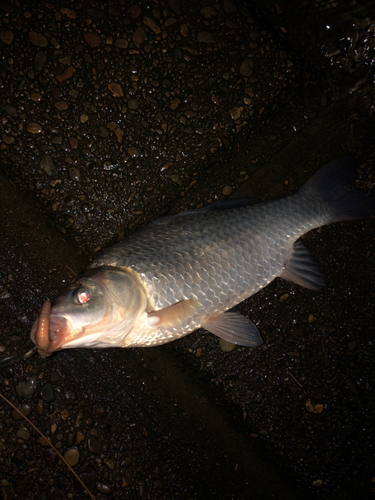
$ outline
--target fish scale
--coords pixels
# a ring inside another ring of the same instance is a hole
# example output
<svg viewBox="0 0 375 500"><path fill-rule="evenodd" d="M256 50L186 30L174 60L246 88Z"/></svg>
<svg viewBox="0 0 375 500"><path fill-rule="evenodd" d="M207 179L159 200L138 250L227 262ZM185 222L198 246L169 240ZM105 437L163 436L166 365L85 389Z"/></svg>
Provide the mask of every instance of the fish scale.
<svg viewBox="0 0 375 500"><path fill-rule="evenodd" d="M357 164L353 157L345 157L331 162L321 169L297 192L283 199L254 204L253 200L238 200L217 202L201 209L163 218L150 224L127 239L117 244L92 261L85 273L70 284L67 290L57 298L50 312L47 301L39 319L33 325L31 336L41 356L47 356L58 349L80 347L139 347L152 346L172 341L202 327L228 342L253 347L262 343L260 333L251 320L230 310L237 304L258 291L278 276L311 289L318 289L327 284L327 279L317 260L298 238L312 229L333 222L372 216L375 210L374 197L366 197L363 192L352 187L352 176Z"/></svg>

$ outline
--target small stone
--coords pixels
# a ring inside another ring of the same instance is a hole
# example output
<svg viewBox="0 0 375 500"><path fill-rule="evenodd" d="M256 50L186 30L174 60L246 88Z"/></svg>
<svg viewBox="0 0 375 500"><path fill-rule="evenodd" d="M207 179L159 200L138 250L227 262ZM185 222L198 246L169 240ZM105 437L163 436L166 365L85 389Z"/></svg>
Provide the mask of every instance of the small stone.
<svg viewBox="0 0 375 500"><path fill-rule="evenodd" d="M216 16L217 14L216 10L213 7L209 6L205 6L200 9L200 13L206 18L209 19Z"/></svg>
<svg viewBox="0 0 375 500"><path fill-rule="evenodd" d="M225 352L229 352L233 351L237 344L229 342L221 338L219 338L219 343L222 351Z"/></svg>
<svg viewBox="0 0 375 500"><path fill-rule="evenodd" d="M22 427L17 431L16 436L22 439L24 439L26 440L30 438L30 433L26 428Z"/></svg>
<svg viewBox="0 0 375 500"><path fill-rule="evenodd" d="M143 19L143 23L154 31L155 34L159 34L161 31L160 27L158 26L154 20L146 16Z"/></svg>
<svg viewBox="0 0 375 500"><path fill-rule="evenodd" d="M136 110L138 108L139 104L137 99L133 98L129 99L127 104L129 109L134 110Z"/></svg>
<svg viewBox="0 0 375 500"><path fill-rule="evenodd" d="M133 5L128 8L128 13L129 13L131 18L134 19L136 19L141 14L142 10L140 6L138 5Z"/></svg>
<svg viewBox="0 0 375 500"><path fill-rule="evenodd" d="M233 13L237 11L237 9L236 5L229 0L224 0L224 4L223 5L224 11L228 14L229 14Z"/></svg>
<svg viewBox="0 0 375 500"><path fill-rule="evenodd" d="M71 149L76 149L78 146L78 142L77 138L73 137L69 137L69 142Z"/></svg>
<svg viewBox="0 0 375 500"><path fill-rule="evenodd" d="M133 462L133 458L129 456L125 458L123 462L124 467L129 467Z"/></svg>
<svg viewBox="0 0 375 500"><path fill-rule="evenodd" d="M120 48L125 49L128 47L128 41L125 39L119 39L115 41L115 46Z"/></svg>
<svg viewBox="0 0 375 500"><path fill-rule="evenodd" d="M95 48L99 46L101 42L101 38L95 33L86 33L84 36L84 38L87 43L91 48Z"/></svg>
<svg viewBox="0 0 375 500"><path fill-rule="evenodd" d="M10 45L12 43L13 39L13 32L9 30L4 30L6 31L0 31L0 41L6 44L6 45Z"/></svg>
<svg viewBox="0 0 375 500"><path fill-rule="evenodd" d="M254 65L254 63L253 61L249 59L245 59L241 64L240 68L239 70L241 75L247 77L251 76L252 72L252 69Z"/></svg>
<svg viewBox="0 0 375 500"><path fill-rule="evenodd" d="M322 487L323 485L323 481L320 479L316 480L315 479L312 483L312 486L317 487Z"/></svg>
<svg viewBox="0 0 375 500"><path fill-rule="evenodd" d="M187 37L188 35L188 28L187 24L182 24L180 28L180 32L182 36Z"/></svg>
<svg viewBox="0 0 375 500"><path fill-rule="evenodd" d="M3 134L2 138L3 138L4 143L9 145L14 143L14 137L12 136L8 136L4 134Z"/></svg>
<svg viewBox="0 0 375 500"><path fill-rule="evenodd" d="M197 39L199 43L205 43L214 44L215 42L215 40L211 34L205 31L201 31L203 32L198 33Z"/></svg>
<svg viewBox="0 0 375 500"><path fill-rule="evenodd" d="M69 170L69 174L71 179L75 181L79 180L80 178L80 172L78 168L76 167L70 167Z"/></svg>
<svg viewBox="0 0 375 500"><path fill-rule="evenodd" d="M357 347L357 342L358 341L354 340L347 343L347 344L349 351L352 351L356 349Z"/></svg>
<svg viewBox="0 0 375 500"><path fill-rule="evenodd" d="M46 175L52 176L56 174L56 168L53 161L51 156L47 155L40 161L40 167L48 174Z"/></svg>
<svg viewBox="0 0 375 500"><path fill-rule="evenodd" d="M43 68L46 62L46 56L44 52L42 51L38 51L35 57L34 64L35 70L37 71L41 71Z"/></svg>
<svg viewBox="0 0 375 500"><path fill-rule="evenodd" d="M86 113L82 113L80 116L80 119L81 123L85 123L89 118L87 114Z"/></svg>
<svg viewBox="0 0 375 500"><path fill-rule="evenodd" d="M12 419L16 421L18 421L23 420L23 419L22 415L27 417L30 413L30 407L27 405L23 405L25 406L18 407L17 410L13 410L12 415Z"/></svg>
<svg viewBox="0 0 375 500"><path fill-rule="evenodd" d="M70 415L70 411L67 409L63 409L61 412L61 417L63 420L67 420Z"/></svg>
<svg viewBox="0 0 375 500"><path fill-rule="evenodd" d="M82 432L78 431L77 430L76 436L76 440L77 444L78 444L84 440L84 436Z"/></svg>
<svg viewBox="0 0 375 500"><path fill-rule="evenodd" d="M140 45L144 42L146 38L146 34L143 28L141 27L140 27L136 29L132 38L133 41L136 46L136 47L140 47Z"/></svg>
<svg viewBox="0 0 375 500"><path fill-rule="evenodd" d="M29 132L33 134L37 134L42 132L42 128L40 124L36 123L29 123L27 126L28 133Z"/></svg>
<svg viewBox="0 0 375 500"><path fill-rule="evenodd" d="M225 186L222 191L222 194L226 196L227 196L231 195L232 191L232 187L228 186Z"/></svg>
<svg viewBox="0 0 375 500"><path fill-rule="evenodd" d="M93 436L91 436L88 438L87 445L89 452L96 455L100 453L102 448L102 445L99 440L95 437Z"/></svg>
<svg viewBox="0 0 375 500"><path fill-rule="evenodd" d="M30 99L35 102L39 102L42 98L42 96L38 93L33 93L30 95Z"/></svg>
<svg viewBox="0 0 375 500"><path fill-rule="evenodd" d="M229 110L229 112L233 120L238 120L236 119L240 118L243 107L233 107L233 108Z"/></svg>
<svg viewBox="0 0 375 500"><path fill-rule="evenodd" d="M54 104L54 105L56 109L60 111L64 111L68 109L69 108L69 104L65 101L59 101Z"/></svg>
<svg viewBox="0 0 375 500"><path fill-rule="evenodd" d="M48 44L46 37L45 37L41 34L34 32L29 32L29 38L31 43L39 47L46 47Z"/></svg>
<svg viewBox="0 0 375 500"><path fill-rule="evenodd" d="M129 147L127 151L130 156L134 157L138 156L139 152L137 148L133 146L132 146L130 147Z"/></svg>
<svg viewBox="0 0 375 500"><path fill-rule="evenodd" d="M288 301L289 295L290 294L285 293L287 294L282 294L284 295L280 296L279 301L280 303L284 303L287 299Z"/></svg>
<svg viewBox="0 0 375 500"><path fill-rule="evenodd" d="M312 323L316 321L317 319L314 315L310 313L308 317L308 323Z"/></svg>
<svg viewBox="0 0 375 500"><path fill-rule="evenodd" d="M33 397L35 384L33 380L29 380L31 381L24 382L20 382L16 387L16 391L18 395L25 398L30 399Z"/></svg>
<svg viewBox="0 0 375 500"><path fill-rule="evenodd" d="M70 449L72 450L69 450L64 454L64 458L66 461L70 466L74 466L78 463L80 454L79 455L79 451L75 449Z"/></svg>
<svg viewBox="0 0 375 500"><path fill-rule="evenodd" d="M108 83L108 88L112 93L114 97L121 97L123 96L123 92L121 86L115 83L110 83L109 85Z"/></svg>
<svg viewBox="0 0 375 500"><path fill-rule="evenodd" d="M56 79L61 83L62 83L66 80L71 78L73 75L75 71L75 68L71 66L70 66L61 74L56 76Z"/></svg>
<svg viewBox="0 0 375 500"><path fill-rule="evenodd" d="M114 470L115 469L116 461L111 459L107 457L104 459L104 463L108 466L110 470Z"/></svg>
<svg viewBox="0 0 375 500"><path fill-rule="evenodd" d="M17 116L17 109L13 106L9 104L6 104L4 107L5 110L10 116L15 117Z"/></svg>
<svg viewBox="0 0 375 500"><path fill-rule="evenodd" d="M88 101L84 101L83 103L83 107L85 112L90 114L91 113L96 113L96 106L94 105Z"/></svg>
<svg viewBox="0 0 375 500"><path fill-rule="evenodd" d="M110 486L99 483L98 485L97 483L97 490L102 494L107 495L111 495L112 491L110 487Z"/></svg>
<svg viewBox="0 0 375 500"><path fill-rule="evenodd" d="M175 14L180 15L181 15L181 4L180 0L168 0L168 4Z"/></svg>
<svg viewBox="0 0 375 500"><path fill-rule="evenodd" d="M42 388L40 392L40 396L45 402L50 403L55 401L55 395L53 383L47 382Z"/></svg>
<svg viewBox="0 0 375 500"><path fill-rule="evenodd" d="M202 348L198 348L195 354L195 357L200 358L202 354Z"/></svg>

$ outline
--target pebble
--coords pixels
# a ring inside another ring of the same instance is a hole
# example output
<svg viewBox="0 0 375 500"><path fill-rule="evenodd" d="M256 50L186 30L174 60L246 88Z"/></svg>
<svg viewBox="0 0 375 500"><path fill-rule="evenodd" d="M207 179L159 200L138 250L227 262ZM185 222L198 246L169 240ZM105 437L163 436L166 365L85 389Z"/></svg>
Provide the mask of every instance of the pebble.
<svg viewBox="0 0 375 500"><path fill-rule="evenodd" d="M142 27L138 27L140 28L137 28L133 35L133 37L132 39L135 45L139 48L141 44L145 41L146 37L146 34L143 28Z"/></svg>
<svg viewBox="0 0 375 500"><path fill-rule="evenodd" d="M154 31L155 34L159 34L161 31L160 27L158 26L154 20L146 16L143 19L143 23L147 26Z"/></svg>
<svg viewBox="0 0 375 500"><path fill-rule="evenodd" d="M308 317L308 323L312 323L316 321L317 319L314 315L310 313Z"/></svg>
<svg viewBox="0 0 375 500"><path fill-rule="evenodd" d="M86 33L84 36L84 38L87 43L90 47L90 48L94 48L98 47L101 43L101 38L95 33Z"/></svg>
<svg viewBox="0 0 375 500"><path fill-rule="evenodd" d="M56 168L53 161L51 156L47 155L40 161L40 167L46 172L48 176L52 176L56 174Z"/></svg>
<svg viewBox="0 0 375 500"><path fill-rule="evenodd" d="M39 102L42 98L42 97L39 93L35 93L35 92L30 95L30 99L35 102Z"/></svg>
<svg viewBox="0 0 375 500"><path fill-rule="evenodd" d="M142 10L140 6L138 5L133 5L128 8L128 13L129 13L131 18L134 19L136 19L141 14Z"/></svg>
<svg viewBox="0 0 375 500"><path fill-rule="evenodd" d="M222 191L222 194L226 196L227 196L231 195L232 191L232 187L228 186L225 186Z"/></svg>
<svg viewBox="0 0 375 500"><path fill-rule="evenodd" d="M40 392L40 396L45 402L50 403L55 401L55 393L53 384L49 382L47 382L42 388Z"/></svg>
<svg viewBox="0 0 375 500"><path fill-rule="evenodd" d="M281 295L279 299L280 304L281 303L284 303L287 299L288 301L289 295L288 293L285 294Z"/></svg>
<svg viewBox="0 0 375 500"><path fill-rule="evenodd" d="M254 65L254 63L253 61L249 59L245 59L241 64L240 69L240 71L239 69L241 75L247 77L251 76L252 72L252 69Z"/></svg>
<svg viewBox="0 0 375 500"><path fill-rule="evenodd" d="M236 119L240 118L243 107L233 107L233 108L229 110L229 112L233 120L238 120Z"/></svg>
<svg viewBox="0 0 375 500"><path fill-rule="evenodd" d="M59 101L55 103L54 104L55 108L60 111L63 111L68 109L69 108L69 104L65 101Z"/></svg>
<svg viewBox="0 0 375 500"><path fill-rule="evenodd" d="M22 439L24 439L26 440L30 438L30 433L26 428L22 427L17 431L16 436Z"/></svg>
<svg viewBox="0 0 375 500"><path fill-rule="evenodd" d="M177 15L181 15L181 4L180 0L168 0L168 3L170 7Z"/></svg>
<svg viewBox="0 0 375 500"><path fill-rule="evenodd" d="M114 97L121 97L123 96L123 92L121 86L118 84L114 83L110 83L109 85L108 83L108 88L112 93Z"/></svg>
<svg viewBox="0 0 375 500"><path fill-rule="evenodd" d="M114 45L117 47L124 49L126 49L128 46L128 41L125 39L119 39L117 40L116 40Z"/></svg>
<svg viewBox="0 0 375 500"><path fill-rule="evenodd" d="M23 415L27 417L29 416L30 412L30 406L26 405L22 405L24 406L17 407L18 411L14 410L13 409L12 416L11 414L13 420L17 421L22 420L24 420L22 416ZM22 415L21 416L19 412L21 412Z"/></svg>
<svg viewBox="0 0 375 500"><path fill-rule="evenodd" d="M15 351L9 355L5 356L2 356L0 360L0 366L7 364L9 362L15 362L19 357L18 352Z"/></svg>
<svg viewBox="0 0 375 500"><path fill-rule="evenodd" d="M16 387L16 391L19 396L24 397L28 399L30 399L33 397L35 388L35 382L32 380L31 380L24 382L20 382Z"/></svg>
<svg viewBox="0 0 375 500"><path fill-rule="evenodd" d="M203 43L214 44L215 42L215 40L211 34L205 31L201 31L203 32L198 33L197 39L199 43Z"/></svg>
<svg viewBox="0 0 375 500"><path fill-rule="evenodd" d="M229 14L234 13L238 10L237 9L236 5L229 0L224 0L224 2L223 7L225 12Z"/></svg>
<svg viewBox="0 0 375 500"><path fill-rule="evenodd" d="M352 351L356 349L357 347L357 342L358 341L354 340L347 343L347 344L349 351Z"/></svg>
<svg viewBox="0 0 375 500"><path fill-rule="evenodd" d="M132 99L129 99L127 104L129 108L129 109L134 110L138 109L139 105L138 100L134 98L130 98Z"/></svg>
<svg viewBox="0 0 375 500"><path fill-rule="evenodd" d="M70 167L69 170L69 174L71 179L76 181L80 179L80 172L78 168L74 167Z"/></svg>
<svg viewBox="0 0 375 500"><path fill-rule="evenodd" d="M101 483L98 483L97 486L97 490L102 494L106 495L110 495L112 492L110 487Z"/></svg>
<svg viewBox="0 0 375 500"><path fill-rule="evenodd" d="M95 105L92 104L88 101L84 101L83 104L84 111L87 113L96 113L97 110Z"/></svg>
<svg viewBox="0 0 375 500"><path fill-rule="evenodd" d="M125 467L129 467L133 462L133 458L130 456L126 457L123 461L123 466Z"/></svg>
<svg viewBox="0 0 375 500"><path fill-rule="evenodd" d="M139 152L137 148L133 146L132 146L130 147L129 147L127 151L130 156L134 157L138 156Z"/></svg>
<svg viewBox="0 0 375 500"><path fill-rule="evenodd" d="M78 453L80 452L76 449L73 449L69 450L64 454L64 458L66 461L70 466L74 466L78 463L80 454Z"/></svg>
<svg viewBox="0 0 375 500"><path fill-rule="evenodd" d="M46 38L41 34L34 32L29 32L29 38L31 43L36 46L41 47L46 47L48 44L48 42Z"/></svg>
<svg viewBox="0 0 375 500"><path fill-rule="evenodd" d="M93 436L91 436L88 438L87 445L89 452L96 455L100 453L102 448L102 445L99 440L95 437Z"/></svg>
<svg viewBox="0 0 375 500"><path fill-rule="evenodd" d="M27 126L27 131L33 134L37 134L42 132L42 128L40 124L36 123L29 123Z"/></svg>
<svg viewBox="0 0 375 500"><path fill-rule="evenodd" d="M221 349L224 352L229 352L233 351L237 344L229 342L221 338L219 338L219 341Z"/></svg>
<svg viewBox="0 0 375 500"><path fill-rule="evenodd" d="M13 106L9 104L6 104L4 107L5 111L11 116L13 117L17 116L17 109Z"/></svg>
<svg viewBox="0 0 375 500"><path fill-rule="evenodd" d="M13 32L10 30L6 30L4 31L0 31L0 41L6 44L6 45L10 45L12 43L13 39Z"/></svg>
<svg viewBox="0 0 375 500"><path fill-rule="evenodd" d="M41 71L43 68L46 62L46 56L44 52L42 51L38 51L35 57L34 64L35 70L37 71Z"/></svg>

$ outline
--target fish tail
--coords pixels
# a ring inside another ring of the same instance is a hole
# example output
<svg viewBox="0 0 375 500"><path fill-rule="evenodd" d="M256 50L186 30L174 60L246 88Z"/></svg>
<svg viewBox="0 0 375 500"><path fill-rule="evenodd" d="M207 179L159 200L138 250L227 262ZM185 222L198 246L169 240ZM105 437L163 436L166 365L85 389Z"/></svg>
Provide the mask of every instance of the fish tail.
<svg viewBox="0 0 375 500"><path fill-rule="evenodd" d="M369 217L375 213L375 197L366 195L363 191L354 186L353 178L355 170L358 166L358 162L354 156L347 156L331 161L318 171L300 190L301 194L317 197L325 204L331 215L329 223L346 220L366 218Z"/></svg>

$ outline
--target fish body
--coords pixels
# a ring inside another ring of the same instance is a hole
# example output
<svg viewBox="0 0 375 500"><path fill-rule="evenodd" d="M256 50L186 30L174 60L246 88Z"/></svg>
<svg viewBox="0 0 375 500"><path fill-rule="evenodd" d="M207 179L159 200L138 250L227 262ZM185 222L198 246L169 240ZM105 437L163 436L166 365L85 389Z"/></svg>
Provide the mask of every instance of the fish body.
<svg viewBox="0 0 375 500"><path fill-rule="evenodd" d="M241 199L214 205L157 220L130 237L113 246L90 264L84 275L73 282L67 291L57 299L50 313L49 338L42 346L38 340L38 319L34 325L31 336L43 356L62 348L85 347L140 347L160 345L175 340L203 327L227 341L255 347L263 342L255 325L247 318L230 310L236 305L269 284L275 277L281 277L312 289L318 289L327 283L325 275L317 261L299 239L302 235L315 228L340 220L368 217L375 212L375 199L365 197L362 192L351 187L350 182L356 163L351 156L328 163L296 193L281 199L259 203Z"/></svg>

